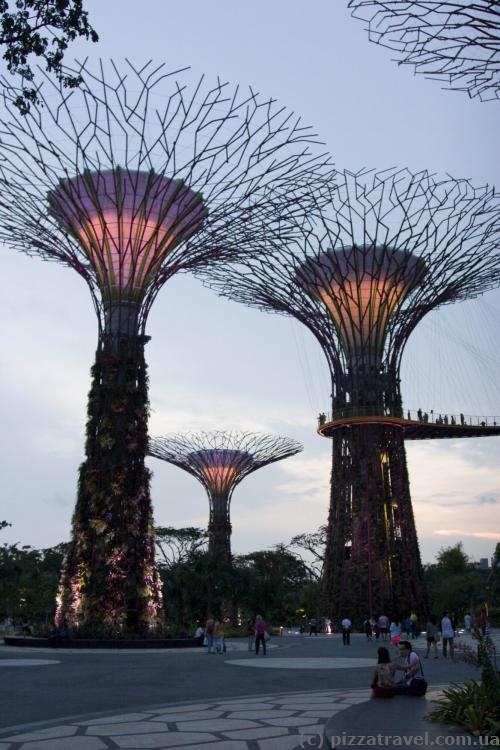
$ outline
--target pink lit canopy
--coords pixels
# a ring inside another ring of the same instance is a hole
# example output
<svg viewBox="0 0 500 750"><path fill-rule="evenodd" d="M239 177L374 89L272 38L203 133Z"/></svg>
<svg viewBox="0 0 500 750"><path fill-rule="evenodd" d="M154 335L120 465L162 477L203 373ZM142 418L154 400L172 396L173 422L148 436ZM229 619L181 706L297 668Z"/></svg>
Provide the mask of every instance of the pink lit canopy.
<svg viewBox="0 0 500 750"><path fill-rule="evenodd" d="M412 290L421 283L425 272L425 265L420 259L409 252L383 246L365 245L355 246L326 251L315 258L308 258L299 271L300 284L313 296L319 297L328 310L339 336L340 342L346 354L355 356L357 362L378 363L383 353L388 323Z"/></svg>
<svg viewBox="0 0 500 750"><path fill-rule="evenodd" d="M104 304L118 301L140 302L167 254L201 229L207 213L201 195L190 190L180 179L169 179L154 172L130 171L118 167L113 170L86 172L76 177L62 180L48 195L51 214L68 234L79 242L96 273Z"/></svg>
<svg viewBox="0 0 500 750"><path fill-rule="evenodd" d="M253 464L252 456L248 453L243 451L226 449L208 449L193 452L190 457L193 463L197 465L199 469L205 485L213 495L218 496L227 495L232 489L238 476L242 469L248 470L249 466Z"/></svg>

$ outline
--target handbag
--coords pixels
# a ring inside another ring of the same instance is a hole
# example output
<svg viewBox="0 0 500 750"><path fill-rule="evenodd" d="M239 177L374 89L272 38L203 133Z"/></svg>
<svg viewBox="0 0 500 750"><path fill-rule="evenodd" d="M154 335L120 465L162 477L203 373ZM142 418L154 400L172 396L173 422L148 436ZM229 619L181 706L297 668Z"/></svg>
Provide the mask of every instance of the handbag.
<svg viewBox="0 0 500 750"><path fill-rule="evenodd" d="M428 684L424 677L423 668L420 659L419 660L420 670L423 678L417 678L413 677L409 684L409 694L415 696L420 697L425 696L427 690Z"/></svg>
<svg viewBox="0 0 500 750"><path fill-rule="evenodd" d="M269 633L266 631L264 631L264 639L265 641L269 641L271 637Z"/></svg>

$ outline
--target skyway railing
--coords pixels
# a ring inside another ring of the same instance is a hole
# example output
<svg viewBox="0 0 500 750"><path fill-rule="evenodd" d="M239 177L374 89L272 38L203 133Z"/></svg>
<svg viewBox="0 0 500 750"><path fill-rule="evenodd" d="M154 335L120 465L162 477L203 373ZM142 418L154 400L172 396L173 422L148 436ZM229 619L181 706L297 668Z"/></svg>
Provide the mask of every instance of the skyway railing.
<svg viewBox="0 0 500 750"><path fill-rule="evenodd" d="M473 415L462 413L439 412L432 409L426 411L420 408L415 410L403 409L401 416L387 410L369 406L358 406L354 407L346 406L332 412L322 412L317 417L319 427L330 422L357 417L390 417L398 416L404 419L425 423L443 425L489 427L500 425L500 415Z"/></svg>

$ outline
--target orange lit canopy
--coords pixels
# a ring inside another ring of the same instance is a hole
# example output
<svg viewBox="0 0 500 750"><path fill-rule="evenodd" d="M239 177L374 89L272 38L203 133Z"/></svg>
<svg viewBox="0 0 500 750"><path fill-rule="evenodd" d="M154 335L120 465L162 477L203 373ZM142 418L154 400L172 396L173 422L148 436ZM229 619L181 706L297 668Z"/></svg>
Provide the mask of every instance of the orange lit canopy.
<svg viewBox="0 0 500 750"><path fill-rule="evenodd" d="M308 258L298 273L299 282L311 295L320 299L326 306L337 331L343 351L358 362L376 364L382 356L388 323L411 291L422 282L426 267L421 260L407 252L384 246L355 246L327 251L314 258Z"/></svg>
<svg viewBox="0 0 500 750"><path fill-rule="evenodd" d="M166 255L180 243L199 231L207 214L201 195L192 191L180 180L172 180L155 173L118 169L94 172L86 171L76 178L62 180L48 195L50 212L64 229L79 242L95 271L104 303L119 300L138 303L154 279Z"/></svg>

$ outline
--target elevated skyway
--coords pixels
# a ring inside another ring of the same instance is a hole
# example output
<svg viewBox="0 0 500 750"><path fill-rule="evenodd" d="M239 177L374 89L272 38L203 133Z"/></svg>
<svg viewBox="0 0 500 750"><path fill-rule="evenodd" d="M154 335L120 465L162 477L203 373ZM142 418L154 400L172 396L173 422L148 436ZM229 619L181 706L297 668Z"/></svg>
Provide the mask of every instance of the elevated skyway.
<svg viewBox="0 0 500 750"><path fill-rule="evenodd" d="M324 437L331 437L335 431L342 428L369 425L379 425L396 426L403 430L405 440L449 439L481 437L487 437L500 435L500 416L480 416L474 415L437 413L433 410L426 412L420 409L416 410L403 410L403 416L394 416L372 411L368 406L363 409L357 408L352 410L348 408L340 409L332 413L321 413L318 417L318 433Z"/></svg>

